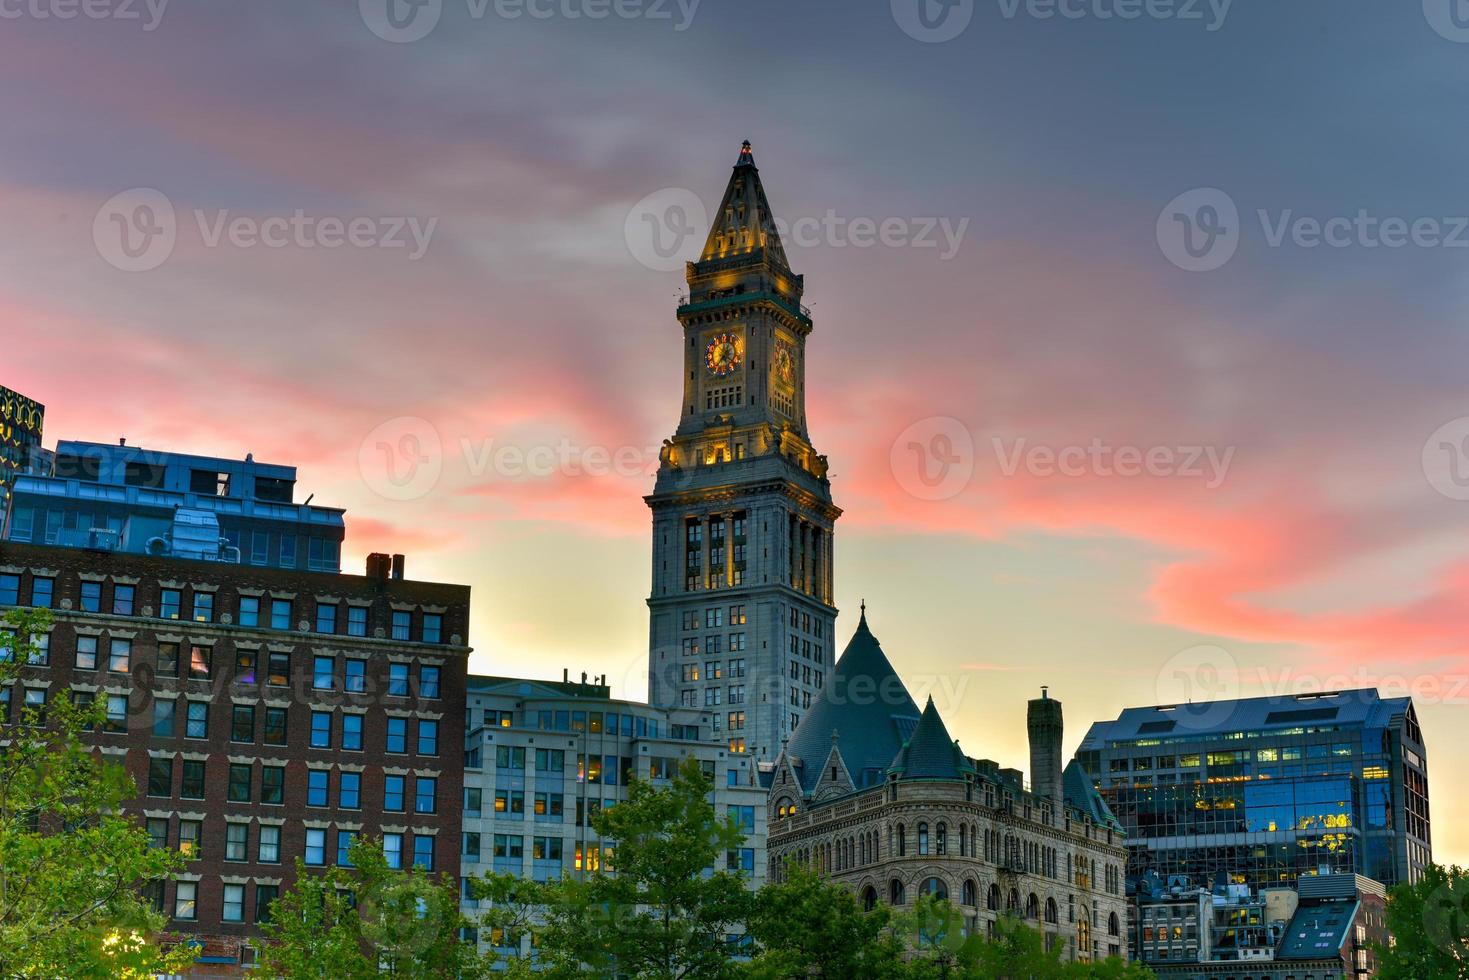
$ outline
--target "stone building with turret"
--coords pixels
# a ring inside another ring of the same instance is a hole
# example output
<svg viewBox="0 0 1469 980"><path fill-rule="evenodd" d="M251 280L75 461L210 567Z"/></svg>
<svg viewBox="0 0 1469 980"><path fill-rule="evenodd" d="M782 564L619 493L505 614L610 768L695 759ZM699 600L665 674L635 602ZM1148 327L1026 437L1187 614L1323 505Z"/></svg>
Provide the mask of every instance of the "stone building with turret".
<svg viewBox="0 0 1469 980"><path fill-rule="evenodd" d="M1087 962L1126 954L1125 844L1121 827L1077 764L1061 768L1062 709L1045 689L1027 708L1032 770L1029 790L1021 772L967 756L950 736L931 698L920 712L868 626L864 611L861 621L823 689L764 778L768 780L769 878L779 879L788 861L798 861L853 889L868 909L880 902L907 909L924 893L946 898L961 910L967 931L991 933L1001 915L1018 916L1042 933L1048 948L1061 947L1063 960Z"/></svg>

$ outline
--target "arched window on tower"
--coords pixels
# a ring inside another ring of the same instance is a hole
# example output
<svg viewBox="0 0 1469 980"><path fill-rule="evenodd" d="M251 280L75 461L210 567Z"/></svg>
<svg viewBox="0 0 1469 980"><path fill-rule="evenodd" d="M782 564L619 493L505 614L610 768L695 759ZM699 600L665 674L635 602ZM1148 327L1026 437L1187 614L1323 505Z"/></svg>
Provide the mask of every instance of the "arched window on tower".
<svg viewBox="0 0 1469 980"><path fill-rule="evenodd" d="M905 891L903 883L898 879L891 879L889 892L890 892L889 901L890 905L897 906L904 904L905 900Z"/></svg>
<svg viewBox="0 0 1469 980"><path fill-rule="evenodd" d="M977 907L978 903L978 890L976 882L972 879L966 879L962 886L962 904L971 907Z"/></svg>
<svg viewBox="0 0 1469 980"><path fill-rule="evenodd" d="M936 824L935 843L935 853L941 856L947 854L947 828L946 823L941 821Z"/></svg>
<svg viewBox="0 0 1469 980"><path fill-rule="evenodd" d="M906 835L905 826L899 822L896 828L896 854L900 857L906 856Z"/></svg>
<svg viewBox="0 0 1469 980"><path fill-rule="evenodd" d="M918 838L918 855L925 856L929 854L930 841L929 838L929 825L925 822L919 822L917 826Z"/></svg>

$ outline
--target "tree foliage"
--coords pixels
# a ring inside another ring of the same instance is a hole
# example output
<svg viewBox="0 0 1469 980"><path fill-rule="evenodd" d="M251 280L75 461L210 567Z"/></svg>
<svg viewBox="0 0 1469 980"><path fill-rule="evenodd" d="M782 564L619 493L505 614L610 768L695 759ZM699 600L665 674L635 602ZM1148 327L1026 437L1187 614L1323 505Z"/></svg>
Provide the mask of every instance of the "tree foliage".
<svg viewBox="0 0 1469 980"><path fill-rule="evenodd" d="M0 750L0 977L138 978L177 971L192 961L192 951L182 946L165 951L157 940L166 920L141 895L145 884L171 877L182 865L178 853L150 848L146 831L119 809L139 793L136 784L121 765L106 762L84 740L85 731L105 723L104 704L75 704L69 693L52 690L44 709L14 705ZM0 688L15 692L22 666L41 650L34 638L47 633L52 622L46 610L10 610L3 618Z"/></svg>
<svg viewBox="0 0 1469 980"><path fill-rule="evenodd" d="M468 925L460 912L457 890L452 884L434 879L420 869L399 870L388 867L380 841L358 839L349 848L350 867L339 866L314 874L298 858L295 884L273 904L261 954L261 973L293 980L365 980L378 977L451 977L468 980L489 975L489 962L459 938L460 929Z"/></svg>
<svg viewBox="0 0 1469 980"><path fill-rule="evenodd" d="M893 926L893 917L889 909L880 906L869 912L861 909L851 890L830 885L811 870L795 863L788 866L780 882L771 882L761 889L747 924L754 952L748 971L752 978L819 978L823 980L894 980L904 975L903 942Z"/></svg>
<svg viewBox="0 0 1469 980"><path fill-rule="evenodd" d="M1418 980L1429 977L1445 980L1469 980L1469 872L1458 866L1430 865L1417 883L1398 885L1389 892L1385 924L1394 941L1388 944L1373 944L1379 962L1377 976L1383 980Z"/></svg>
<svg viewBox="0 0 1469 980"><path fill-rule="evenodd" d="M720 819L709 799L712 784L695 759L687 759L666 789L634 779L626 799L592 817L593 827L606 851L589 851L583 858L594 866L581 878L569 876L540 886L534 902L539 906L538 959L544 975L555 977L582 974L670 980L700 980L727 976L731 968L728 936L739 931L750 910L750 895L743 875L726 869L726 853L742 845L744 836L732 820ZM482 886L486 893L507 888L503 876L491 876Z"/></svg>

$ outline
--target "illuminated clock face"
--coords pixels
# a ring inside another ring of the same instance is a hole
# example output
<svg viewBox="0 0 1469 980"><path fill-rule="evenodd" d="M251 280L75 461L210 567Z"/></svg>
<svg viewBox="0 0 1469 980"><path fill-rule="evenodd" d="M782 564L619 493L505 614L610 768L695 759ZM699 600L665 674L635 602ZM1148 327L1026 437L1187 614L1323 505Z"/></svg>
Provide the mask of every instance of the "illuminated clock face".
<svg viewBox="0 0 1469 980"><path fill-rule="evenodd" d="M726 333L715 336L706 347L706 367L713 376L722 377L729 375L740 365L742 358L738 335Z"/></svg>
<svg viewBox="0 0 1469 980"><path fill-rule="evenodd" d="M796 370L794 349L785 342L777 341L775 349L775 372L778 379L782 382L789 385L794 383Z"/></svg>

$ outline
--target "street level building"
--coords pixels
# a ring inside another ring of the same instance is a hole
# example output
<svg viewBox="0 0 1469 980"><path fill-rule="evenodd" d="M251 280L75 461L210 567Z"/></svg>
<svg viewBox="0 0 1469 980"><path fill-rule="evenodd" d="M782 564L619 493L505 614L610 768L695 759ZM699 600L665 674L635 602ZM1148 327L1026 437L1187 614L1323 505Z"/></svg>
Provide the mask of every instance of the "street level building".
<svg viewBox="0 0 1469 980"><path fill-rule="evenodd" d="M968 930L991 933L999 916L1018 916L1043 933L1047 947L1059 947L1065 960L1086 962L1126 954L1124 872L1126 855L1121 828L1079 767L1061 765L1062 706L1045 691L1027 708L1032 764L1030 789L1019 771L967 756L950 737L931 698L920 713L868 626L865 613L826 686L769 773L770 875L778 878L788 861L800 862L853 889L867 908L881 903L908 909L921 894L946 898L961 910Z"/></svg>
<svg viewBox="0 0 1469 980"><path fill-rule="evenodd" d="M1386 892L1380 883L1358 875L1325 873L1300 877L1297 887L1266 888L1255 892L1222 874L1211 888L1194 888L1186 877L1176 876L1166 883L1152 874L1137 882L1137 958L1164 980L1357 980L1375 975L1377 964L1370 943L1387 941L1385 922Z"/></svg>
<svg viewBox="0 0 1469 980"><path fill-rule="evenodd" d="M543 881L581 875L612 863L614 843L602 840L591 826L592 816L626 798L629 782L635 778L657 786L668 782L686 758L696 758L711 781L711 798L718 815L735 819L747 835L745 845L724 855L727 868L745 873L753 889L765 882L766 796L750 754L731 751L706 712L613 699L607 686L596 681L555 681L473 676L468 681L468 723L465 743L464 822L460 861L465 912L472 918L479 905L470 898L468 880L491 870ZM477 936L483 947L531 955L534 937L496 933Z"/></svg>
<svg viewBox="0 0 1469 980"><path fill-rule="evenodd" d="M138 784L138 797L127 805L157 847L178 849L189 858L182 874L150 892L174 936L201 944L197 976L235 976L253 961L252 942L276 898L292 884L297 857L313 868L343 863L354 838L381 838L391 864L455 875L460 835L469 588L406 580L402 556L370 555L366 576L150 554L12 541L0 542L0 613L15 607L48 608L55 621L13 686L0 690L0 715L7 723L21 704L39 708L62 698L106 703L106 723L91 736L103 756L125 767Z"/></svg>

